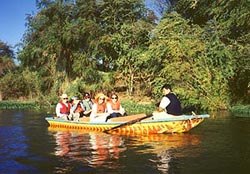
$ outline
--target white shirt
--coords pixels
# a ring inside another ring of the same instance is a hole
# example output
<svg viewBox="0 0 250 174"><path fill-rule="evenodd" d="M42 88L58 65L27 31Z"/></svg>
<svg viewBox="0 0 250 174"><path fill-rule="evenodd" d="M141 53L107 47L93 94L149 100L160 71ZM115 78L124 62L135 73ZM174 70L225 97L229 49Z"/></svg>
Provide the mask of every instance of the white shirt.
<svg viewBox="0 0 250 174"><path fill-rule="evenodd" d="M56 114L58 117L62 117L66 115L68 114L64 114L60 113L60 109L63 107L61 103L58 103L56 106ZM67 105L69 104L65 103L66 106L69 106Z"/></svg>
<svg viewBox="0 0 250 174"><path fill-rule="evenodd" d="M164 108L165 109L170 103L170 101L168 97L164 96L161 101L159 107Z"/></svg>
<svg viewBox="0 0 250 174"><path fill-rule="evenodd" d="M110 114L106 112L102 113L97 113L97 108L98 110L97 106L98 107L96 103L95 102L92 108L92 111L90 115L90 122L105 122L107 117L107 116Z"/></svg>

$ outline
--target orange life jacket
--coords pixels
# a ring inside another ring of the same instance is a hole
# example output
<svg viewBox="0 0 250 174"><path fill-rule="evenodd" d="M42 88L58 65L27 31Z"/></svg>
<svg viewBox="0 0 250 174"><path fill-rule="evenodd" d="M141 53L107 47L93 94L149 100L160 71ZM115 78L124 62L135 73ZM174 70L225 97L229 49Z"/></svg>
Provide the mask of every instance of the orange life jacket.
<svg viewBox="0 0 250 174"><path fill-rule="evenodd" d="M111 105L112 110L120 110L120 101L118 101L115 103L111 101L112 102L109 102Z"/></svg>
<svg viewBox="0 0 250 174"><path fill-rule="evenodd" d="M106 111L106 103L102 103L102 104L97 103L97 113L105 113Z"/></svg>
<svg viewBox="0 0 250 174"><path fill-rule="evenodd" d="M80 106L82 105L78 104L76 109L75 112L76 113L80 113L84 112L84 109Z"/></svg>

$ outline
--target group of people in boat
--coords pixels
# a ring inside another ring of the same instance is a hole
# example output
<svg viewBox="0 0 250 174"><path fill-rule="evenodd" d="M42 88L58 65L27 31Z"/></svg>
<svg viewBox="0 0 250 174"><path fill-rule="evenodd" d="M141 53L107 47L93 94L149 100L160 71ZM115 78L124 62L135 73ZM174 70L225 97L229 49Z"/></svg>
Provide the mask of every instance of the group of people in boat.
<svg viewBox="0 0 250 174"><path fill-rule="evenodd" d="M119 99L117 94L113 93L108 97L103 93L98 93L93 100L89 93L84 93L83 100L79 100L78 97L72 97L70 102L69 102L67 94L61 94L61 100L56 107L56 111L57 117L67 120L79 121L79 118L84 117L90 117L90 122L107 122L111 118L123 116L127 115L124 108L122 107ZM182 111L181 104L179 100L173 92L171 85L165 84L162 88L163 97L162 98L157 109L153 114L152 119L163 119L167 117L183 115Z"/></svg>
<svg viewBox="0 0 250 174"><path fill-rule="evenodd" d="M69 101L68 95L64 93L60 97L61 99L59 103L57 104L56 109L56 113L57 117L65 120L69 120L78 121L82 117L90 117L90 121L93 122L106 122L111 118L115 117L126 116L127 115L124 108L122 106L119 99L117 93L112 93L109 98L103 93L99 93L94 97L96 98L92 98L89 93L85 92L83 95L83 99L82 100L77 97L73 96Z"/></svg>

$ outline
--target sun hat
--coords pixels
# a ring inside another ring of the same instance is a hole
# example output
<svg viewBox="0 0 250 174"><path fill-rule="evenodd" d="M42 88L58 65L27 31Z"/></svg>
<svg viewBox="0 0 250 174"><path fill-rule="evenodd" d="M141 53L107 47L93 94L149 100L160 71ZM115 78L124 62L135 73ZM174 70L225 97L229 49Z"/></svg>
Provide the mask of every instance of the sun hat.
<svg viewBox="0 0 250 174"><path fill-rule="evenodd" d="M107 99L107 96L102 93L98 93L95 97L95 99L99 99L101 97L105 97L103 98Z"/></svg>
<svg viewBox="0 0 250 174"><path fill-rule="evenodd" d="M67 93L66 95L65 93L61 95L61 98L68 98Z"/></svg>
<svg viewBox="0 0 250 174"><path fill-rule="evenodd" d="M70 100L78 100L78 97L74 96L70 98L72 99Z"/></svg>

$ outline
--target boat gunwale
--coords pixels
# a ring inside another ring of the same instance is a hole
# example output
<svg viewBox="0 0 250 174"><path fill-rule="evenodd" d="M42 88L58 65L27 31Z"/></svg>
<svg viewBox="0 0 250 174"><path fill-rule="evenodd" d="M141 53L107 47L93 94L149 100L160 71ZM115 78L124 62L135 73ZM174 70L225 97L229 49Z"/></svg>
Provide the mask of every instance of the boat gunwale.
<svg viewBox="0 0 250 174"><path fill-rule="evenodd" d="M183 121L195 119L200 119L209 118L209 115L207 114L202 114L200 115L189 115L175 116L162 119L153 119L143 120L139 122L135 123L136 124L142 124L157 123L172 122L179 121ZM80 121L73 121L65 120L57 118L56 119L52 117L46 117L45 120L49 122L54 122L52 123L58 122L67 124L71 124L88 125L117 125L122 124L127 122L125 121L107 122L98 122Z"/></svg>

